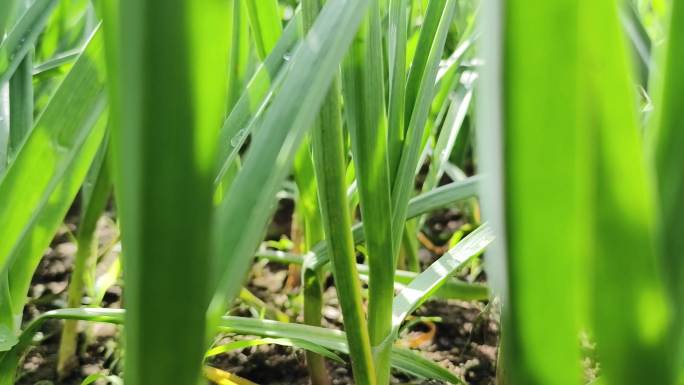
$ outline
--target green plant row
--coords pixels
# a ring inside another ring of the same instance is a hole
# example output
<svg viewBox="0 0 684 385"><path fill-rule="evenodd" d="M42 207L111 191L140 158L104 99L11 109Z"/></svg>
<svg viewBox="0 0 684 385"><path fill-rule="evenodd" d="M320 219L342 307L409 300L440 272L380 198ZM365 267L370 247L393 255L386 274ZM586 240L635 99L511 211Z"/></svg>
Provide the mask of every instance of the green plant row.
<svg viewBox="0 0 684 385"><path fill-rule="evenodd" d="M304 349L312 385L332 384L325 360L350 360L355 384L388 385L396 368L415 377L467 384L468 368L457 375L416 352L396 346L409 315L432 298L485 301L501 310L501 343L496 364L498 384L680 384L684 360L681 303L684 296L684 222L683 122L679 106L684 99L684 4L680 1L630 0L537 2L522 0L2 0L0 10L0 385L13 384L22 358L47 318L64 320L56 368L59 381L78 367L79 320L123 325L123 339L116 349L125 364L86 379L142 384L197 385L206 357L267 343ZM74 224L76 250L64 307L24 320L32 276L63 223ZM288 265L288 288L301 306L303 325L245 289L254 257ZM290 232L274 251L262 248L270 224L282 198L295 202ZM325 282L333 282L345 331L322 328ZM429 222L438 209L458 213L465 226L435 234ZM106 290L115 284L123 287L123 309L100 309ZM109 246L101 244L97 221L110 219L117 233ZM257 310L261 319L230 316L235 302ZM217 334L253 335L259 337L215 345ZM419 241L440 255L432 262L421 258ZM87 295L91 308L81 308Z"/></svg>

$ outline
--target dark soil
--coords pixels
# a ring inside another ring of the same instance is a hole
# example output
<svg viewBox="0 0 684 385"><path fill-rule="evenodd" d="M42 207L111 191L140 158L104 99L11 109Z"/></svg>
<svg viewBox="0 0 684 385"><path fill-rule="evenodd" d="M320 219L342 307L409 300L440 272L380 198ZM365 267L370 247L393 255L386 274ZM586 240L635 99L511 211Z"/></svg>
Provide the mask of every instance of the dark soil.
<svg viewBox="0 0 684 385"><path fill-rule="evenodd" d="M494 381L498 334L498 324L488 315L483 316L481 307L458 301L434 301L419 310L418 314L432 317L439 316L443 319L436 324L436 334L432 340L419 348L424 356L463 376L471 385L493 385ZM250 348L218 357L210 361L210 365L218 367L260 384L293 384L302 385L309 384L308 374L303 352L287 347L269 345ZM328 367L334 385L353 384L350 366L328 360ZM394 370L392 383L405 384L411 383L420 384L442 384L438 381L421 381Z"/></svg>
<svg viewBox="0 0 684 385"><path fill-rule="evenodd" d="M18 371L16 385L47 385L52 384L75 385L81 384L82 380L89 375L97 373L106 373L110 370L118 368L118 345L119 328L115 325L100 323L87 325L81 324L81 332L79 336L78 368L74 370L70 376L60 381L56 380L57 355L61 336L62 322L58 320L47 320L37 337L38 341L28 351ZM59 231L35 272L29 292L29 301L24 312L24 325L40 314L50 310L66 307L66 292L76 247L68 233L75 231L74 220L69 218L66 225ZM108 218L104 218L99 224L98 235L102 247L112 241L114 228ZM106 292L103 302L104 307L121 308L121 287L115 285ZM91 339L86 343L86 327ZM84 298L85 305L89 298Z"/></svg>
<svg viewBox="0 0 684 385"><path fill-rule="evenodd" d="M498 314L485 303L450 300L435 300L427 303L414 314L415 324L402 334L399 344L415 344L419 340L425 340L415 347L426 357L462 376L472 385L493 385L499 333ZM86 343L85 332L80 334L78 366L69 377L61 381L56 380L56 363L62 322L54 320L46 323L35 346L30 349L20 367L17 385L50 384L78 385L87 376L94 373L117 374L121 371L119 327L99 323L89 328L90 340ZM260 384L309 384L309 379L303 351L284 346L264 345L213 357L208 364ZM30 302L25 311L25 322L48 310L64 307L66 302L66 288L71 271L75 246L67 235L67 230L73 231L74 224L59 233L35 274L29 295ZM248 288L270 306L281 310L297 322L301 306L298 288L287 287L288 270L286 266L258 260L253 269ZM468 221L459 211L443 210L430 217L426 223L425 233L437 247L447 242L451 234ZM332 280L328 280L324 298L323 323L325 327L341 328L341 317ZM282 200L267 237L276 240L280 235L289 233L292 201ZM335 385L353 384L349 365L328 361L329 372ZM103 306L121 308L121 287L115 285L106 294ZM435 381L420 381L395 370L391 383L410 384L440 384ZM255 310L244 304L236 304L232 314L248 316L255 315ZM111 240L113 228L103 220L100 237ZM421 261L427 265L438 256L423 248L421 252ZM484 280L483 274L476 271L469 277ZM226 335L224 340L248 338L244 336Z"/></svg>

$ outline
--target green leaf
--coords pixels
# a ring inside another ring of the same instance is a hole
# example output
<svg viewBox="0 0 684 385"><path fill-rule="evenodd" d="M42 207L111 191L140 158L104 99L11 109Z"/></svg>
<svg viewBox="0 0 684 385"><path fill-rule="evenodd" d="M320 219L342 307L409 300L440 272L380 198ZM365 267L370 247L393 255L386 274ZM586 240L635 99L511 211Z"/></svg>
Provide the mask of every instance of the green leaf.
<svg viewBox="0 0 684 385"><path fill-rule="evenodd" d="M591 301L597 348L605 384L612 385L642 384L646 382L668 384L673 382L671 342L668 333L672 316L655 247L656 238L654 218L657 214L651 180L645 160L636 105L634 81L625 38L620 28L617 1L594 3L589 7L580 6L581 44L588 68L583 79L587 95L582 118L587 128L591 130L596 148L594 170L596 181L593 225L595 232L595 251L589 268L593 273L593 288ZM587 220L581 217L581 226L585 226ZM557 86L552 94L557 98ZM563 238L568 239L567 228ZM677 268L669 265L664 269ZM563 181L563 190L568 188Z"/></svg>
<svg viewBox="0 0 684 385"><path fill-rule="evenodd" d="M480 254L494 238L493 231L485 224L471 233L421 273L399 292L393 301L392 314L392 325L393 335L396 339L400 327L405 318L440 288L456 270L463 266L473 257Z"/></svg>
<svg viewBox="0 0 684 385"><path fill-rule="evenodd" d="M6 82L11 76L34 44L58 0L36 0L23 15L5 38L0 45L0 84Z"/></svg>
<svg viewBox="0 0 684 385"><path fill-rule="evenodd" d="M684 238L680 235L684 226L684 174L681 165L684 160L684 154L681 150L684 145L684 116L680 108L684 100L684 75L681 71L684 66L684 3L679 1L671 3L671 16L668 39L664 53L658 64L660 71L656 76L654 99L657 106L650 133L651 157L655 167L659 207L659 245L667 281L673 303L680 304L684 298ZM673 335L679 350L678 367L682 368L684 357L684 312L680 306L674 306Z"/></svg>
<svg viewBox="0 0 684 385"><path fill-rule="evenodd" d="M68 209L84 179L104 135L106 124L104 80L104 71L101 36L94 34L88 48L80 57L36 123L0 185L0 196L3 200L22 203L0 208L0 220L6 228L7 243L2 242L2 273L4 285L0 298L4 308L0 316L2 331L14 333L18 332L29 285L36 267ZM0 384L7 385L14 383L15 364L4 366L3 375ZM5 342L13 342L11 337L5 336Z"/></svg>
<svg viewBox="0 0 684 385"><path fill-rule="evenodd" d="M298 40L301 15L297 12L284 31L281 38L268 56L258 68L252 77L225 121L219 133L218 175L215 179L215 184L219 183L236 158L240 149L247 139L255 130L255 126L260 124L263 113L274 96L274 91L280 87L289 67L289 62L286 58L289 51L294 49Z"/></svg>
<svg viewBox="0 0 684 385"><path fill-rule="evenodd" d="M388 140L388 164L391 180L394 181L394 175L397 170L404 142L405 128L405 109L406 77L407 67L406 63L407 27L407 0L390 0L389 6L388 27L387 36L389 77Z"/></svg>
<svg viewBox="0 0 684 385"><path fill-rule="evenodd" d="M242 283L252 255L261 240L264 229L272 209L272 201L288 171L306 130L313 122L338 66L363 16L367 0L330 0L325 5L315 23L290 60L290 69L279 90L265 114L259 131L253 138L241 169L216 214L215 227L216 235L214 239L215 271L212 290L215 294L209 312L210 322L217 320L223 312L226 301L235 297ZM236 217L242 221L241 226L235 226ZM302 87L305 82L311 86Z"/></svg>
<svg viewBox="0 0 684 385"><path fill-rule="evenodd" d="M247 335L310 341L328 350L333 350L348 354L345 333L341 331L305 325L240 317L222 317L219 324L222 331ZM11 351L14 361L4 356L0 362L0 370L7 367L8 363L16 365L16 360L32 342L35 335L41 328L45 321L49 319L68 319L95 322L105 322L119 325L123 324L126 311L121 309L95 309L82 308L78 309L64 309L47 311L32 321L20 336L20 342ZM460 379L448 370L416 353L408 349L393 347L392 365L401 370L419 377L440 380L450 383L463 383Z"/></svg>
<svg viewBox="0 0 684 385"><path fill-rule="evenodd" d="M250 24L253 34L258 56L262 60L266 58L276 44L282 31L279 6L277 0L245 0L248 12Z"/></svg>
<svg viewBox="0 0 684 385"><path fill-rule="evenodd" d="M111 48L109 61L114 87L112 94L115 117L113 132L115 189L121 222L123 262L126 291L125 378L126 384L162 384L195 385L200 377L201 361L207 341L205 312L208 305L211 287L207 278L212 271L211 236L217 133L225 114L229 26L229 0L193 1L189 0L153 1L122 0L119 7L120 17L106 27L114 24L107 41ZM162 324L154 321L154 315L167 312L168 320Z"/></svg>
<svg viewBox="0 0 684 385"><path fill-rule="evenodd" d="M87 236L95 231L97 222L106 206L111 191L112 183L110 169L110 163L109 140L104 140L95 159L93 161L82 187L81 211L79 221L78 236Z"/></svg>
<svg viewBox="0 0 684 385"><path fill-rule="evenodd" d="M83 50L78 48L77 48L56 55L52 58L35 65L33 69L33 75L38 76L42 75L48 72L74 62Z"/></svg>
<svg viewBox="0 0 684 385"><path fill-rule="evenodd" d="M230 25L228 70L227 103L228 109L230 112L240 96L246 82L249 72L249 52L250 48L249 41L249 29L247 19L247 11L243 1L239 0L231 0L230 5L230 16L229 14Z"/></svg>
<svg viewBox="0 0 684 385"><path fill-rule="evenodd" d="M7 25L11 23L12 17L14 16L17 6L18 0L2 0L0 3L0 35L4 36L6 29Z"/></svg>
<svg viewBox="0 0 684 385"><path fill-rule="evenodd" d="M482 93L481 100L503 100L503 126L499 133L491 132L481 137L482 153L486 151L501 151L504 155L505 175L499 177L497 168L485 168L484 172L502 182L506 205L494 218L497 234L506 250L492 249L492 260L498 259L495 253L500 252L507 258L509 295L504 291L504 332L506 351L506 370L512 383L573 384L580 383L579 323L583 314L580 307L581 269L590 245L583 212L589 203L588 162L588 134L578 121L579 43L579 20L576 1L563 1L537 3L521 0L506 6L501 20L484 19L483 24L502 25L503 57L484 57L489 62L500 62L492 71L506 67L499 90L492 92L491 83L497 79L491 71L481 76L490 93ZM487 114L496 118L498 110L486 110L484 102L481 115ZM492 276L499 288L505 285L496 271ZM494 36L489 36L481 43L495 45ZM505 231L499 222L498 214L505 218ZM540 309L550 316L540 317ZM497 124L489 118L485 124ZM499 139L504 147L499 149Z"/></svg>
<svg viewBox="0 0 684 385"><path fill-rule="evenodd" d="M119 376L111 375L106 375L98 373L90 375L84 379L81 383L81 385L89 385L94 383L99 380L103 380L110 384L117 385L123 385L123 380Z"/></svg>
<svg viewBox="0 0 684 385"><path fill-rule="evenodd" d="M390 318L393 289L392 274L396 267L393 248L397 246L392 241L392 223L386 220L391 211L391 194L389 164L387 121L384 102L384 79L382 38L380 9L377 1L373 1L367 16L358 33L344 63L342 74L345 105L345 115L352 143L352 152L363 220L370 271L368 311L368 325L376 368L377 384L383 384L389 382L389 350L387 346L383 349L377 349L388 336L391 329ZM335 149L342 154L343 148ZM339 206L338 210L348 211ZM344 181L341 174L340 181Z"/></svg>
<svg viewBox="0 0 684 385"><path fill-rule="evenodd" d="M9 84L0 84L0 178L4 175L7 165L10 146L10 128L9 95Z"/></svg>
<svg viewBox="0 0 684 385"><path fill-rule="evenodd" d="M19 342L19 340L12 324L8 326L8 322L4 321L0 326L0 351L8 351ZM2 285L2 291L0 292L0 296L4 299L11 298L8 288L8 284L5 277L2 279L6 281ZM6 314L11 314L11 309L5 307L7 305L3 305L2 311Z"/></svg>
<svg viewBox="0 0 684 385"><path fill-rule="evenodd" d="M344 165L340 94L338 77L336 75L320 108L319 114L312 127L312 133L307 136L297 152L294 163L293 173L299 192L296 206L304 231L304 247L306 251L325 238L326 234L335 233L330 239L334 246L342 253L348 252L348 227L342 227L350 222L344 203ZM323 300L323 275L321 271L305 270L302 275L303 309L304 324L321 327ZM365 320L358 283L343 276L337 286L340 296L345 319L350 319L349 325L363 324ZM323 356L308 352L306 358L312 385L329 385L329 376ZM352 349L360 352L361 359L352 359L355 373L366 369L363 365L364 357L369 351L368 337L364 325L357 327L363 332L352 336L349 342ZM304 32L310 30L320 12L323 2L318 0L302 0L301 5ZM342 254L337 257L346 259L336 264L336 274L341 275L348 274L340 269L354 270L353 245L351 255ZM319 183L332 184L329 188L319 188ZM337 213L342 221L330 222ZM314 166L314 155L317 162ZM328 214L332 209L333 215Z"/></svg>
<svg viewBox="0 0 684 385"><path fill-rule="evenodd" d="M431 296L446 299L475 300L486 300L490 298L490 294L489 289L486 285L477 283L467 283L455 278L450 278ZM256 252L256 258L263 258L276 263L304 265L304 257L300 255L269 250ZM394 287L400 289L404 287L416 278L418 273L411 271L396 270L394 277ZM360 279L366 282L368 281L368 266L363 264L357 264Z"/></svg>
<svg viewBox="0 0 684 385"><path fill-rule="evenodd" d="M430 168L423 185L423 191L429 191L435 188L444 173L445 168L453 149L470 106L472 98L472 84L460 86L455 93L449 107L448 111L434 147L430 164Z"/></svg>
<svg viewBox="0 0 684 385"><path fill-rule="evenodd" d="M419 48L409 74L406 93L406 120L408 124L404 143L396 177L393 182L392 195L392 240L396 246L391 250L398 251L406 218L408 203L413 191L415 175L422 147L421 145L425 126L433 96L438 68L449 27L456 9L456 0L431 0L428 7L420 37Z"/></svg>
<svg viewBox="0 0 684 385"><path fill-rule="evenodd" d="M653 69L652 63L651 44L651 40L633 3L627 2L621 6L620 18L623 27L629 39L634 58L637 65L637 72L640 82L644 88L647 88L650 74Z"/></svg>
<svg viewBox="0 0 684 385"><path fill-rule="evenodd" d="M344 362L341 357L327 349L307 340L283 338L263 338L259 339L238 340L222 345L216 346L211 349L205 354L205 358L214 356L235 350L267 344L274 344L283 346L296 347L311 351L341 363Z"/></svg>
<svg viewBox="0 0 684 385"><path fill-rule="evenodd" d="M277 320L283 322L290 322L288 315L284 313L274 306L266 303L254 294L247 289L248 288L243 287L240 292L239 297L240 300L249 306L256 309L259 313L269 318Z"/></svg>
<svg viewBox="0 0 684 385"><path fill-rule="evenodd" d="M104 78L101 37L96 34L92 39L89 47L79 59L52 99L44 113L40 116L13 163L0 183L0 196L3 201L18 203L0 207L0 222L5 240L0 246L0 265L5 272L9 271L11 278L10 286L13 303L13 314L17 317L21 316L27 290L35 268L81 185L103 137L106 124Z"/></svg>
<svg viewBox="0 0 684 385"><path fill-rule="evenodd" d="M434 48L438 31L445 9L447 9L447 0L429 0L423 21L419 33L419 38L406 83L406 89L405 122L410 122L412 115L414 115L415 106L419 105L418 99L418 95L420 88L424 87L424 79L426 73L434 63L427 63L431 60L441 60L441 55L431 58L430 53ZM447 27L450 22L451 17L447 22Z"/></svg>
<svg viewBox="0 0 684 385"><path fill-rule="evenodd" d="M24 58L9 81L9 124L10 122L8 163L11 163L33 126L33 86L32 79L33 63L32 59L33 55L30 51Z"/></svg>
<svg viewBox="0 0 684 385"><path fill-rule="evenodd" d="M643 156L635 103L636 98L624 36L619 23L617 1L580 3L565 1L544 4L518 1L506 5L504 13L496 2L485 8L484 59L491 67L483 72L480 112L482 168L492 181L485 190L485 214L493 219L500 240L496 250L488 255L492 283L504 297L504 331L507 368L514 383L568 384L581 382L577 331L586 326L596 339L603 380L608 384L672 383L666 339L670 315L654 252L654 208ZM553 319L538 317L542 307ZM501 273L508 267L508 277Z"/></svg>
<svg viewBox="0 0 684 385"><path fill-rule="evenodd" d="M79 47L92 31L93 26L97 25L97 20L88 0L59 1L53 13L46 24L45 30L40 39L40 44L36 46L36 57L42 60L52 57L56 54Z"/></svg>
<svg viewBox="0 0 684 385"><path fill-rule="evenodd" d="M109 146L109 142L105 137L97 154L93 160L81 190L81 210L78 231L76 237L77 250L74 257L73 268L67 289L67 307L75 308L81 306L85 287L92 288L94 284L98 252L98 240L96 234L97 221L105 208L111 191L112 184L109 170L107 150ZM75 357L77 342L77 323L73 321L66 321L63 326L58 356L57 372L60 377L65 376L69 366ZM92 297L95 293L91 292L87 293Z"/></svg>
<svg viewBox="0 0 684 385"><path fill-rule="evenodd" d="M409 203L406 217L409 219L436 209L443 208L460 200L477 195L479 189L481 177L477 176L468 178L462 181L452 183L435 189L412 199ZM327 245L322 242L315 246L307 253L305 262L304 264L306 268L317 269L329 262ZM365 239L362 223L358 223L353 226L353 235L355 244L362 243Z"/></svg>
<svg viewBox="0 0 684 385"><path fill-rule="evenodd" d="M262 320L238 317L224 317L221 322L221 328L226 331L244 334L259 335L277 338L305 339L316 343L328 349L348 354L345 333L340 331L297 324L290 324L280 323L276 321ZM436 379L454 383L463 383L454 374L438 365L407 349L392 347L392 365L402 370L420 377Z"/></svg>

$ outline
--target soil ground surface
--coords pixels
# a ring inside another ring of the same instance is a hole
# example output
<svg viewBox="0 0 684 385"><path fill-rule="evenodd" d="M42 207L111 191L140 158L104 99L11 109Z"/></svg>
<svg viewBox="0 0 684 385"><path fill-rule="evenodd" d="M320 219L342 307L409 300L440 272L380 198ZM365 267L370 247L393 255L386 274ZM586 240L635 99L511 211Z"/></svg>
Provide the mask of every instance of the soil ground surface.
<svg viewBox="0 0 684 385"><path fill-rule="evenodd" d="M498 316L495 307L483 302L468 302L456 300L434 300L426 303L414 313L412 326L403 332L399 343L420 351L422 355L459 374L471 385L494 385L495 367L499 334ZM57 359L62 323L53 319L45 324L35 345L29 349L19 369L17 385L47 385L52 384L79 385L85 377L93 373L118 374L123 370L120 344L121 332L120 327L104 324L80 325L78 360L75 368L67 378L58 381L56 374ZM293 384L309 384L303 350L268 344L219 355L210 359L208 364L262 385ZM67 232L75 230L74 220L68 218L66 227L57 236L38 267L29 294L30 301L25 311L25 323L48 310L65 307L67 287L76 247ZM267 304L287 314L293 321L300 322L301 297L298 288L288 284L288 267L271 262L257 261L252 269L248 289ZM420 249L421 262L426 265L438 257L440 245L445 243L453 233L465 224L464 216L457 210L443 210L430 216L426 222L425 234L432 244ZM323 325L327 327L340 329L342 324L333 281L328 279L324 295ZM269 238L276 239L291 231L290 221L293 203L287 200L282 202L269 231ZM350 366L328 360L328 368L334 385L353 384ZM122 308L122 288L115 284L106 292L103 307ZM436 381L421 381L394 370L391 383L402 384L440 384ZM101 222L99 233L103 245L112 240L113 222L104 218ZM236 315L254 316L255 310L239 302L231 312ZM462 273L481 282L485 275L477 270ZM244 336L225 335L224 340L248 338Z"/></svg>

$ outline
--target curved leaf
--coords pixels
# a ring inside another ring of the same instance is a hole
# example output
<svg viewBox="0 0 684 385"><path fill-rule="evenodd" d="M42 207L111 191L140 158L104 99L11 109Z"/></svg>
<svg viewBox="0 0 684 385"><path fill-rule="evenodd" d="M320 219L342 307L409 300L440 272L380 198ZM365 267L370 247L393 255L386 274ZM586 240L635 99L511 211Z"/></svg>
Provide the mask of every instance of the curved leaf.
<svg viewBox="0 0 684 385"><path fill-rule="evenodd" d="M250 335L311 341L329 350L333 350L348 354L345 333L341 331L299 324L284 323L276 321L264 320L240 317L222 317L219 324L221 330L228 332ZM23 352L32 342L35 335L40 329L44 322L49 319L67 319L118 324L123 324L125 310L119 309L97 309L82 308L78 309L64 309L45 312L29 324L21 335L19 343L11 351L12 356L4 356L0 362L0 370L11 365L17 365L17 361ZM397 347L392 347L392 365L396 368L419 377L440 380L455 384L464 384L462 380L445 368L408 349Z"/></svg>
<svg viewBox="0 0 684 385"><path fill-rule="evenodd" d="M407 219L441 208L460 200L477 195L480 185L481 177L475 176L437 188L429 192L414 198L410 201L407 210ZM317 269L329 262L326 242L321 242L314 246L311 251L306 254L304 264L306 268ZM364 242L365 236L361 222L353 226L353 232L354 242L357 244Z"/></svg>
<svg viewBox="0 0 684 385"><path fill-rule="evenodd" d="M246 0L247 10L257 52L260 58L263 59L268 55L276 44L282 31L282 27L281 23L279 5L277 0Z"/></svg>
<svg viewBox="0 0 684 385"><path fill-rule="evenodd" d="M219 183L236 158L241 147L258 124L267 106L273 98L275 92L282 83L289 67L288 53L295 48L298 40L301 20L300 12L296 12L293 18L283 32L281 37L276 45L255 72L225 121L219 133L218 166L217 175L215 179L215 184Z"/></svg>
<svg viewBox="0 0 684 385"><path fill-rule="evenodd" d="M23 15L5 38L0 45L0 85L8 80L17 68L27 53L31 49L46 23L51 12L58 0L36 0Z"/></svg>
<svg viewBox="0 0 684 385"><path fill-rule="evenodd" d="M330 0L326 4L302 43L293 54L288 74L270 106L264 115L261 128L251 143L242 167L215 216L214 259L216 263L212 291L214 295L209 312L210 322L214 322L223 312L226 300L234 299L243 281L237 277L244 277L253 253L261 240L272 206L273 198L290 168L292 161L305 133L315 118L329 86L363 16L368 0ZM234 226L236 217L242 221L241 226ZM311 86L302 87L305 82Z"/></svg>
<svg viewBox="0 0 684 385"><path fill-rule="evenodd" d="M206 352L205 357L206 358L235 350L262 345L271 344L293 347L298 347L313 352L331 359L340 363L344 362L341 357L327 349L320 346L313 342L307 340L283 338L262 338L260 339L256 339L240 340L217 346L212 348Z"/></svg>
<svg viewBox="0 0 684 385"><path fill-rule="evenodd" d="M0 270L6 274L10 274L9 293L0 294L0 302L4 304L11 303L11 311L2 313L3 324L15 333L22 313L26 294L34 270L62 220L84 179L104 135L106 123L104 80L104 69L101 38L97 32L92 38L89 47L78 60L35 125L0 184L0 200L13 203L0 206L0 226L3 230L4 239L0 246Z"/></svg>
<svg viewBox="0 0 684 385"><path fill-rule="evenodd" d="M464 265L473 257L481 253L484 249L494 238L493 230L484 224L467 236L420 274L398 293L394 300L392 310L392 326L395 337L404 319L414 310L440 288L456 270Z"/></svg>

